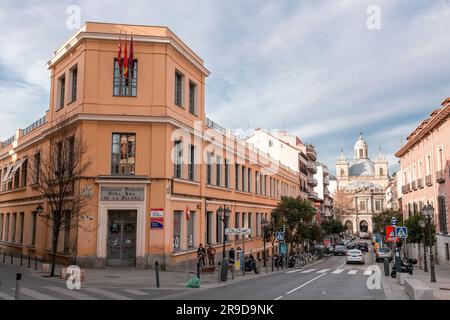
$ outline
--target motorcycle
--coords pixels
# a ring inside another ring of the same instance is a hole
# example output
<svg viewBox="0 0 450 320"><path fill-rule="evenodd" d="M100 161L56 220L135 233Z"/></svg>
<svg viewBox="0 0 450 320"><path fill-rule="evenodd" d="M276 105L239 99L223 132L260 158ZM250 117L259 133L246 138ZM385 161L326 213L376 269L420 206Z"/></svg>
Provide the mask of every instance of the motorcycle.
<svg viewBox="0 0 450 320"><path fill-rule="evenodd" d="M284 267L283 266L283 256L281 256L277 254L275 254L274 259L274 266L280 268Z"/></svg>
<svg viewBox="0 0 450 320"><path fill-rule="evenodd" d="M404 259L401 260L401 273L408 273L411 275L413 275L414 265L417 264L417 259L409 258L407 261ZM391 277L396 279L397 273L395 270L395 265L394 263L394 267L391 273Z"/></svg>
<svg viewBox="0 0 450 320"><path fill-rule="evenodd" d="M257 274L259 273L259 269L258 264L256 260L252 254L250 254L250 256L245 258L245 271L254 271L256 275Z"/></svg>

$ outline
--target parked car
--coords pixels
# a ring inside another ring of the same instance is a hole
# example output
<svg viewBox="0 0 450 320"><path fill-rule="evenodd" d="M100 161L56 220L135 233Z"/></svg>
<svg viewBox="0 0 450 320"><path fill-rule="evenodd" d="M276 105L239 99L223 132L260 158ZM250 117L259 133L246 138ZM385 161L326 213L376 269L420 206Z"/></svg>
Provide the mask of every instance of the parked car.
<svg viewBox="0 0 450 320"><path fill-rule="evenodd" d="M369 233L367 232L360 232L359 235L360 239L369 239L371 238Z"/></svg>
<svg viewBox="0 0 450 320"><path fill-rule="evenodd" d="M325 248L325 253L328 254L334 254L334 246L332 245L330 245Z"/></svg>
<svg viewBox="0 0 450 320"><path fill-rule="evenodd" d="M365 264L365 260L364 255L361 250L355 249L353 249L348 251L346 259L346 264L355 263Z"/></svg>
<svg viewBox="0 0 450 320"><path fill-rule="evenodd" d="M358 242L356 248L362 251L363 252L367 252L369 251L369 247L367 242Z"/></svg>
<svg viewBox="0 0 450 320"><path fill-rule="evenodd" d="M336 245L334 249L334 253L332 253L336 256L345 256L347 253L347 248L343 245Z"/></svg>
<svg viewBox="0 0 450 320"><path fill-rule="evenodd" d="M376 262L379 262L384 261L384 258L388 258L390 262L393 260L393 254L390 248L386 247L382 247L378 249L376 253Z"/></svg>

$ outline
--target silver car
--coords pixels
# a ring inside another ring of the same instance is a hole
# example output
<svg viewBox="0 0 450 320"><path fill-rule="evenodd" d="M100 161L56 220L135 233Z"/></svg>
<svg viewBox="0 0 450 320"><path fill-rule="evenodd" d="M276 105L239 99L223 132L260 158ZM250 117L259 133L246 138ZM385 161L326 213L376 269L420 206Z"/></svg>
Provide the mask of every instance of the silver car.
<svg viewBox="0 0 450 320"><path fill-rule="evenodd" d="M393 260L393 254L390 248L386 247L382 247L378 249L376 253L376 262L380 262L384 261L385 258L388 258L390 262Z"/></svg>
<svg viewBox="0 0 450 320"><path fill-rule="evenodd" d="M351 249L353 250L348 250L346 260L346 264L355 263L365 264L365 260L364 255L361 250L355 249Z"/></svg>

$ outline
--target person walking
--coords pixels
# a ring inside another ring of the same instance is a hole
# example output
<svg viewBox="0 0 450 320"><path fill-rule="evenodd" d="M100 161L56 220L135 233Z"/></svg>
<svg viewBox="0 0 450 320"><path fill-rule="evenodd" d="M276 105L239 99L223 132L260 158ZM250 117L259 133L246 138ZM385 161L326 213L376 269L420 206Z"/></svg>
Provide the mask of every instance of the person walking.
<svg viewBox="0 0 450 320"><path fill-rule="evenodd" d="M206 265L205 258L207 253L206 250L201 243L200 243L199 247L197 251L197 256L199 261L200 259L202 263L202 266L204 266Z"/></svg>
<svg viewBox="0 0 450 320"><path fill-rule="evenodd" d="M229 252L229 264L234 264L235 258L235 251L233 247L232 247Z"/></svg>
<svg viewBox="0 0 450 320"><path fill-rule="evenodd" d="M210 243L207 250L208 261L209 259L209 265L211 266L215 266L215 257L216 251L212 246Z"/></svg>

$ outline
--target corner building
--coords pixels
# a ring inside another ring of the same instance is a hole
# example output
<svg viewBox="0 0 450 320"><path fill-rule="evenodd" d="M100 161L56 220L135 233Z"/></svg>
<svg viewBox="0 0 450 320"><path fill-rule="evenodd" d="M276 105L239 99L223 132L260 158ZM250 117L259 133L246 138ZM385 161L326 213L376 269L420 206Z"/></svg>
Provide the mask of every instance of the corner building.
<svg viewBox="0 0 450 320"><path fill-rule="evenodd" d="M56 51L48 66L51 71L50 107L45 116L0 144L1 187L0 192L0 249L35 255L48 259L51 247L51 229L36 212L39 205L48 213L49 205L35 190L28 171L31 166L39 167L39 155L48 148L49 138L59 120L64 119L74 127L74 136L87 144L87 156L93 160L92 164L77 182L90 198L89 215L93 220L80 221L82 227L61 231L57 260L61 263L74 263L86 267L124 266L151 267L156 260L167 269L184 268L186 261L196 262L196 251L199 244L211 243L221 257L224 222L231 227L249 227L252 235L245 236L245 251L259 256L263 249L261 220L268 218L282 196L298 196L300 192L298 173L281 164L275 165L254 147L238 140L220 126L205 117L205 81L209 73L202 60L194 52L166 27L136 26L88 22L71 38ZM117 61L119 37L126 34L134 36L134 66L128 84L122 78ZM242 245L242 237L226 236L226 250ZM225 206L232 211L224 221L217 214L218 209ZM269 243L266 251L271 252Z"/></svg>

